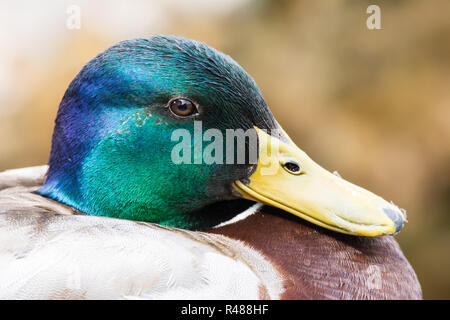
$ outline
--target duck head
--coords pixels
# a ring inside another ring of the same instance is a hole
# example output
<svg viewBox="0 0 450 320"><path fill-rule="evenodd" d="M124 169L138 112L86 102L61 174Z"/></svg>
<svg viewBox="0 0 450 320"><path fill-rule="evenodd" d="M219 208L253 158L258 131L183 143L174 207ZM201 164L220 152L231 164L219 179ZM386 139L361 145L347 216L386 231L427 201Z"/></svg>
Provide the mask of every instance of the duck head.
<svg viewBox="0 0 450 320"><path fill-rule="evenodd" d="M275 120L255 82L232 58L202 43L178 37L154 36L155 37L120 42L92 59L72 81L63 98L56 118L47 178L38 193L64 203L88 214L152 222L187 229L206 229L229 219L231 214L204 209L215 203L243 198L275 206L323 227L348 234L371 236L396 233L403 227L404 216L398 208L372 193L350 183L320 167L293 143Z"/></svg>

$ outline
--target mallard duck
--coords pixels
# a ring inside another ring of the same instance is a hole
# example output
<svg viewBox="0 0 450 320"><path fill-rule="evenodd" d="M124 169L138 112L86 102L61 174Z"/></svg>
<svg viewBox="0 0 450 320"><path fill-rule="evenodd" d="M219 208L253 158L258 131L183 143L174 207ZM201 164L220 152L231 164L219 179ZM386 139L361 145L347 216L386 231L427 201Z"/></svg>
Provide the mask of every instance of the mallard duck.
<svg viewBox="0 0 450 320"><path fill-rule="evenodd" d="M123 41L111 47L88 62L70 84L60 104L55 124L49 165L6 171L0 174L0 296L4 299L283 299L414 299L422 296L416 275L392 236L402 229L406 216L398 207L320 167L296 146L274 118L254 80L230 57L200 42L173 36L154 36L150 38ZM227 137L237 132L248 134L242 140Z"/></svg>

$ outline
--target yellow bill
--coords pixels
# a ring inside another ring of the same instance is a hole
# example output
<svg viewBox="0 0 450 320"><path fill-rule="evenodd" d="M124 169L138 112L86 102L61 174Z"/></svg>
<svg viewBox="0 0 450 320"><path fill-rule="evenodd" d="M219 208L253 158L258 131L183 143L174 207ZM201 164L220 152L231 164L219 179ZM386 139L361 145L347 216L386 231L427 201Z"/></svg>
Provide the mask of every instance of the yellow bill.
<svg viewBox="0 0 450 320"><path fill-rule="evenodd" d="M399 208L376 195L343 179L338 176L327 171L310 159L307 154L290 141L286 143L269 135L262 130L256 128L259 146L259 155L256 169L249 179L244 181L239 180L234 182L235 188L242 197L277 207L317 225L342 233L364 236L374 236L394 234L400 231L406 219L405 215Z"/></svg>

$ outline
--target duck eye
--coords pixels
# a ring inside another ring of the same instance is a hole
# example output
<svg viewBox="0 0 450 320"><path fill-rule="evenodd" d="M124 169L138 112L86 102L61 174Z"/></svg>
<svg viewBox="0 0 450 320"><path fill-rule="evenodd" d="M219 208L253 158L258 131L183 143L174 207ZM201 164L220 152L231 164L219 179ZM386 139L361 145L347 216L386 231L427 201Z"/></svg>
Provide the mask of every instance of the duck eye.
<svg viewBox="0 0 450 320"><path fill-rule="evenodd" d="M169 103L169 108L171 112L177 116L182 117L187 117L198 113L198 111L194 103L187 99L182 98L178 98L173 100Z"/></svg>

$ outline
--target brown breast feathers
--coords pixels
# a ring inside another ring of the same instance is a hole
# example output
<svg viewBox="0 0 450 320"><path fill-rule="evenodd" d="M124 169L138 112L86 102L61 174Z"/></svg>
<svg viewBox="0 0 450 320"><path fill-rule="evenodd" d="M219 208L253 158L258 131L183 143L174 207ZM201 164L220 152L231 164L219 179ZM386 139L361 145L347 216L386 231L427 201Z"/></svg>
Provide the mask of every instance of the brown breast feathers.
<svg viewBox="0 0 450 320"><path fill-rule="evenodd" d="M264 206L258 212L241 221L209 231L227 236L234 239L240 240L257 250L269 260L283 277L285 290L281 298L286 299L421 299L422 295L419 282L411 266L403 254L398 244L392 236L386 236L373 238L350 236L323 229L294 216L285 213L275 208Z"/></svg>

